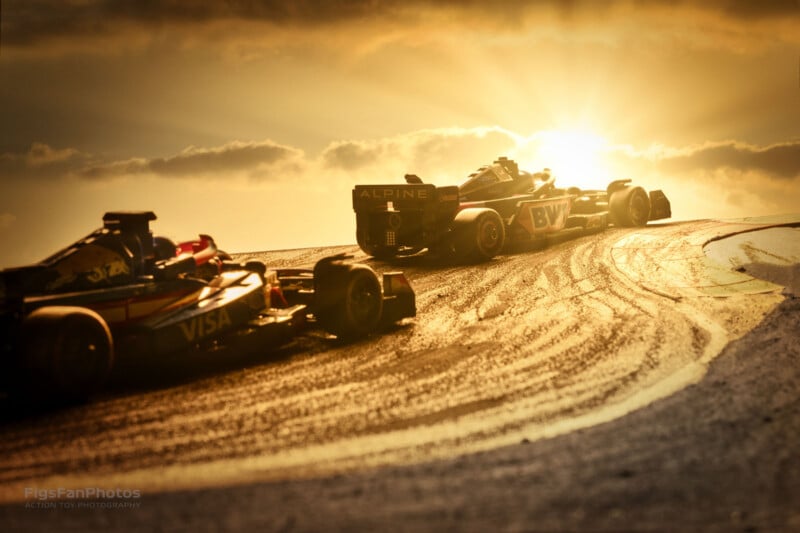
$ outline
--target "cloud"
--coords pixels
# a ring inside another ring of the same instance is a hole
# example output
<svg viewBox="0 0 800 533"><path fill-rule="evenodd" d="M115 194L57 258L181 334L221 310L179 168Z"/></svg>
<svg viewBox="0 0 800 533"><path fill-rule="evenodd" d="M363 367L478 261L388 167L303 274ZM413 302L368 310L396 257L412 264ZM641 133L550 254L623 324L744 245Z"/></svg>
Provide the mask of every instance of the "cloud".
<svg viewBox="0 0 800 533"><path fill-rule="evenodd" d="M730 141L722 143L709 143L680 155L675 155L663 160L662 164L668 169L674 171L686 171L698 169L707 169L727 168L738 169L742 171L762 171L774 177L785 179L800 179L800 141L775 144L763 147Z"/></svg>
<svg viewBox="0 0 800 533"><path fill-rule="evenodd" d="M722 169L735 170L743 173L750 172L759 172L775 178L786 180L800 180L800 141L793 141L763 146L759 146L736 141L705 143L705 144L683 148L652 147L643 151L637 151L626 149L619 152L622 157L652 164L656 169L671 173L684 173L696 171L713 171Z"/></svg>
<svg viewBox="0 0 800 533"><path fill-rule="evenodd" d="M289 158L302 156L302 152L297 149L279 145L270 141L256 143L232 142L218 148L206 149L188 148L176 156L150 160L148 166L151 171L157 175L183 177L201 175L217 175L227 172L236 172L254 170L264 165L271 165Z"/></svg>
<svg viewBox="0 0 800 533"><path fill-rule="evenodd" d="M27 178L45 179L62 177L70 172L70 170L86 163L89 156L71 148L61 149L55 149L44 143L34 141L28 151L21 153L6 153L0 154L0 179L12 179L18 176L23 176Z"/></svg>
<svg viewBox="0 0 800 533"><path fill-rule="evenodd" d="M27 152L0 154L0 178L7 182L17 180L75 178L97 181L139 176L147 176L169 179L223 179L244 177L253 181L278 181L277 176L314 174L321 171L342 179L393 179L407 172L418 172L430 176L448 177L465 175L474 164L489 161L500 155L514 155L521 138L513 132L497 127L477 127L473 128L446 128L422 130L380 139L335 141L324 148L318 157L308 157L301 149L267 140L246 142L234 141L215 147L203 148L189 147L172 156L152 158L138 157L116 160L103 160L100 156L85 154L71 148L58 149L37 141Z"/></svg>
<svg viewBox="0 0 800 533"><path fill-rule="evenodd" d="M381 143L373 143L361 141L337 141L328 146L323 152L322 158L326 166L330 168L340 168L347 171L355 170L374 163L384 156L387 151L392 149L391 145L387 146Z"/></svg>
<svg viewBox="0 0 800 533"><path fill-rule="evenodd" d="M3 3L2 29L3 45L14 50L45 50L55 53L71 50L91 51L91 43L99 41L116 44L101 50L110 51L121 47L146 46L171 35L186 43L232 44L252 47L295 46L300 42L333 47L339 40L330 36L340 30L343 48L352 50L354 42L384 42L388 38L414 42L453 32L477 34L483 32L528 35L550 26L555 32L543 32L552 37L569 28L568 39L581 39L590 36L607 40L607 28L617 38L626 32L642 33L642 28L647 25L648 38L659 36L672 42L680 38L708 45L717 40L729 46L733 39L743 46L758 44L762 46L781 41L799 42L800 8L795 0L750 1L746 0L713 0L701 3L676 0L632 1L556 0L487 2L446 0L337 0L298 0L291 2L279 0L196 0L189 3L179 0L152 2L97 0L70 1L56 0L8 0ZM297 40L297 32L304 32L304 39Z"/></svg>
<svg viewBox="0 0 800 533"><path fill-rule="evenodd" d="M52 179L74 177L92 180L104 180L137 175L146 175L168 178L206 178L245 177L258 180L274 176L278 170L302 167L303 150L267 141L247 142L234 141L218 147L208 148L190 147L175 155L163 158L132 158L114 161L104 161L70 148L55 149L44 143L35 142L27 152L19 154L10 153L0 154L0 180Z"/></svg>
<svg viewBox="0 0 800 533"><path fill-rule="evenodd" d="M134 158L126 160L103 163L99 163L76 169L71 174L93 180L99 180L110 179L133 175L150 173L149 162L147 159L139 158Z"/></svg>
<svg viewBox="0 0 800 533"><path fill-rule="evenodd" d="M348 172L356 180L389 180L400 179L404 173L415 173L433 181L459 179L467 174L473 166L490 162L499 155L512 155L520 142L520 137L512 132L498 127L477 127L473 128L445 128L421 130L382 139L339 141L331 143L322 153L320 159L325 168Z"/></svg>
<svg viewBox="0 0 800 533"><path fill-rule="evenodd" d="M766 145L757 145L730 140L683 147L653 146L638 150L628 146L611 147L609 160L619 175L633 178L634 182L649 189L662 188L672 201L674 217L679 220L703 218L732 218L800 212L800 140Z"/></svg>
<svg viewBox="0 0 800 533"><path fill-rule="evenodd" d="M103 179L129 175L144 174L173 178L198 178L227 177L231 175L244 175L251 178L261 178L267 176L266 168L300 159L303 154L301 150L272 142L268 140L260 142L243 142L235 141L216 148L202 148L190 147L178 154L170 157L149 159L137 158L90 166L78 170L76 174L81 177L93 179Z"/></svg>
<svg viewBox="0 0 800 533"><path fill-rule="evenodd" d="M70 149L55 150L45 144L34 142L28 152L24 157L26 164L36 167L60 163L74 158L79 155L78 150Z"/></svg>
<svg viewBox="0 0 800 533"><path fill-rule="evenodd" d="M538 132L526 137L499 127L425 129L384 138L332 141L319 155L310 157L298 148L270 141L234 141L215 147L206 148L190 147L172 156L155 158L132 157L127 159L106 161L71 148L53 148L43 143L34 143L25 153L0 153L0 177L3 181L75 177L90 180L104 180L144 175L169 179L225 179L242 177L255 181L278 181L277 176L305 176L305 180L313 180L313 174L325 174L328 178L358 181L393 180L408 172L416 173L433 182L455 182L479 165L488 163L502 154L516 159L523 164L548 164L547 154L539 152L548 132ZM677 175L704 173L709 176L716 171L723 170L787 181L800 181L800 140L762 146L731 140L684 147L652 146L642 149L625 146L606 147L606 159L616 168L629 169L626 174L657 173Z"/></svg>

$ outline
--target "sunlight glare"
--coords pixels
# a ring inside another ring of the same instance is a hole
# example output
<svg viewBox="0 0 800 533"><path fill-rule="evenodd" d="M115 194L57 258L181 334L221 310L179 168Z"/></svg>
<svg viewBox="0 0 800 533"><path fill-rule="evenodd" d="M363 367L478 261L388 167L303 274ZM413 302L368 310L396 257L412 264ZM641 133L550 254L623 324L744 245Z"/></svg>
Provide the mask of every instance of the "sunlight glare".
<svg viewBox="0 0 800 533"><path fill-rule="evenodd" d="M611 179L610 173L604 161L604 154L609 145L607 141L598 135L586 131L570 130L550 130L541 132L537 136L538 145L535 156L538 166L530 169L538 171L540 166L550 168L556 179L556 184L563 187L574 186L586 189L599 188L604 189Z"/></svg>

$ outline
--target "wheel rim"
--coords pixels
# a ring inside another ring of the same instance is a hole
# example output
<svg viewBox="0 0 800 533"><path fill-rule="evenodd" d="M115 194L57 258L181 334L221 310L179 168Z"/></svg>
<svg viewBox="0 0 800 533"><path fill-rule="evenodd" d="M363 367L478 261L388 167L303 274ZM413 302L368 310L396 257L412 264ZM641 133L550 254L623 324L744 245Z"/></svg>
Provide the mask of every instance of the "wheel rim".
<svg viewBox="0 0 800 533"><path fill-rule="evenodd" d="M486 220L481 226L478 235L478 244L481 249L486 250L491 250L496 247L500 237L499 229L495 221L491 220Z"/></svg>

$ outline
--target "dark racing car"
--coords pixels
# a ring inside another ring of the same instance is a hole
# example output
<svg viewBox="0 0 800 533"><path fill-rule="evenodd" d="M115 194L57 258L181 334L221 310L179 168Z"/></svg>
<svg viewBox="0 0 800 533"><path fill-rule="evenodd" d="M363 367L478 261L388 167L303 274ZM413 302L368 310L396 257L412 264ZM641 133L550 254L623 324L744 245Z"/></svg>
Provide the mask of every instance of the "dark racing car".
<svg viewBox="0 0 800 533"><path fill-rule="evenodd" d="M352 192L353 207L356 214L356 235L359 246L368 255L385 259L397 256L414 254L424 249L466 261L485 261L497 255L505 246L533 241L570 228L599 231L611 224L619 226L643 226L649 221L671 217L670 202L661 190L646 192L643 188L631 185L629 180L617 180L609 184L606 190L582 190L576 187L558 188L548 170L533 174L521 171L513 160L501 157L491 165L482 167L459 186L438 187L424 182L415 175L406 175L406 183L397 185L358 185Z"/></svg>
<svg viewBox="0 0 800 533"><path fill-rule="evenodd" d="M130 361L139 358L157 362L169 354L218 342L265 347L287 341L302 326L312 321L343 340L365 336L383 326L415 315L415 294L401 272L383 274L383 289L374 271L365 265L345 263L346 255L331 256L316 263L313 268L268 270L262 262L237 263L217 249L212 238L202 234L198 240L177 245L150 232L149 223L157 217L151 212L109 212L103 217L104 226L39 263L0 271L0 324L3 390L35 390L57 397L83 397L102 387L118 358Z"/></svg>

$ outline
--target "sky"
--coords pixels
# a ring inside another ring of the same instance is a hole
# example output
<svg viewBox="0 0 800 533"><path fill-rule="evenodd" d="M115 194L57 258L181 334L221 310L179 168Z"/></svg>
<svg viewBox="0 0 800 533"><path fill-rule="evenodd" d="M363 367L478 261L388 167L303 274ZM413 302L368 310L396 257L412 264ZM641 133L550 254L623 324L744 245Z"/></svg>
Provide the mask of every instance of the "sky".
<svg viewBox="0 0 800 533"><path fill-rule="evenodd" d="M229 253L355 243L355 224L350 191L358 183L401 183L406 172L440 185L458 184L473 170L501 156L514 157L525 171L550 167L558 185L603 189L611 179L628 178L648 189L661 188L672 201L674 220L747 217L800 212L800 0L687 2L676 0L457 1L453 0L257 1L2 0L0 16L0 269L38 261L100 226L106 210L152 210L158 215L152 231L181 242L207 232Z"/></svg>

